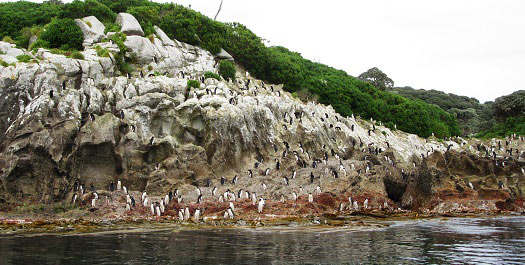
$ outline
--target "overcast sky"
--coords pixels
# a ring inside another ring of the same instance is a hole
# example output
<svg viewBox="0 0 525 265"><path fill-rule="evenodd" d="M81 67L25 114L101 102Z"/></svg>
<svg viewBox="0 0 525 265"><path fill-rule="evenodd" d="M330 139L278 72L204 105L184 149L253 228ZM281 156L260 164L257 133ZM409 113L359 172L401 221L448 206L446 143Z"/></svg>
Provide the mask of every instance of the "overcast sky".
<svg viewBox="0 0 525 265"><path fill-rule="evenodd" d="M525 0L446 0L434 1L408 0L373 0L347 1L339 0L309 1L261 0L257 1L239 0L225 0L218 20L225 22L239 22L247 26L258 35L270 41L269 45L280 45L301 53L305 57L346 71L350 74L356 76L370 68L376 66L394 80L396 86L411 86L415 88L434 89L477 98L482 102L525 88L521 78L525 77ZM221 0L174 0L173 2L189 6L213 19ZM154 0L158 2L169 2L169 0Z"/></svg>
<svg viewBox="0 0 525 265"><path fill-rule="evenodd" d="M423 1L419 0L315 1L301 1L267 0L263 1L225 0L218 20L225 22L239 22L246 25L258 35L270 41L270 45L281 45L300 53L305 57L346 71L350 74L356 76L370 68L376 66L394 80L396 86L411 86L415 88L434 89L477 98L482 102L525 88L522 79L525 75L525 1L495 0L458 0ZM221 0L174 0L178 4L188 5L213 19Z"/></svg>

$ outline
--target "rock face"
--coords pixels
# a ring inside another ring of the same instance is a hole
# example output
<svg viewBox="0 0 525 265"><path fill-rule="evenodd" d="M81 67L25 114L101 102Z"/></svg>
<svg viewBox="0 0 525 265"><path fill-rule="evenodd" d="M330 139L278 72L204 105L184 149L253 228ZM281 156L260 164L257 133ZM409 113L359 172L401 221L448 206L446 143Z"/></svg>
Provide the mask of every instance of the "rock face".
<svg viewBox="0 0 525 265"><path fill-rule="evenodd" d="M119 13L116 19L116 23L120 25L121 27L121 32L129 36L131 35L144 36L144 32L143 32L141 27L137 20L130 14L126 13Z"/></svg>
<svg viewBox="0 0 525 265"><path fill-rule="evenodd" d="M269 84L238 73L236 83L203 78L204 71L218 72L214 67L217 58L197 47L171 40L159 28L153 41L136 35L127 37L128 56L137 59L136 71L128 77L120 75L112 58L98 56L92 45L84 49L85 60L72 59L40 49L35 56L40 63L18 63L14 66L0 67L0 128L0 202L29 201L56 201L69 199L76 182L104 190L112 182L122 180L128 189L160 195L176 188L189 194L197 187L219 186L221 175L229 180L238 175L238 186L272 198L301 189L312 193L318 184L323 191L333 193L372 194L398 202L407 207L417 207L449 193L464 194L466 180L471 178L480 196L491 197L499 187L498 180L505 176L503 198L521 198L524 185L520 169L524 166L520 159L513 162L513 167L496 166L478 157L483 152L475 150L461 138L450 141L424 139L381 126L379 122L362 120L358 117L342 117L330 107L310 102L304 103L282 90L281 86ZM0 47L7 55L22 52L11 45L0 42ZM199 89L189 89L185 86L190 78L203 81ZM124 29L131 28L129 14L118 14ZM118 52L115 44L107 42L95 44ZM281 185L284 175L290 179L290 185ZM280 170L276 169L276 160L280 162ZM260 190L263 182L268 189ZM248 169L254 173L248 177Z"/></svg>
<svg viewBox="0 0 525 265"><path fill-rule="evenodd" d="M221 49L221 51L215 56L219 59L225 60L234 61L234 58L228 53L223 49Z"/></svg>

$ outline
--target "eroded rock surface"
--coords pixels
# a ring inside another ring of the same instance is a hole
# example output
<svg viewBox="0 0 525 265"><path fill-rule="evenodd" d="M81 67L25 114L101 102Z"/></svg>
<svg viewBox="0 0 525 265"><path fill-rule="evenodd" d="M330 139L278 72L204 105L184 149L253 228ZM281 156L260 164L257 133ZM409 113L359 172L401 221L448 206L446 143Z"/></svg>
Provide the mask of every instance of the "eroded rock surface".
<svg viewBox="0 0 525 265"><path fill-rule="evenodd" d="M512 157L497 149L497 158L486 158L483 150L473 147L480 142L458 138L452 140L425 139L381 126L380 122L340 116L331 107L310 102L304 103L282 90L280 85L266 84L239 71L235 83L203 78L204 71L217 72L216 65L219 58L202 49L170 39L159 28L153 41L144 37L141 29L125 14L119 14L123 32L127 34L128 57L136 58L136 71L127 77L119 73L112 57L98 57L94 45L117 52L119 47L109 42L97 43L98 37L83 50L86 60L71 59L40 49L34 57L39 63L18 63L14 66L0 67L0 164L0 201L57 201L70 199L75 183L81 183L99 190L107 189L110 183L121 179L130 190L147 192L153 195L162 195L177 188L189 200L196 200L195 187L203 187L208 197L213 187L218 187L219 191L245 189L277 201L283 195L289 198L294 190L304 196L315 191L316 187L334 196L369 196L371 205L387 200L401 207L448 209L447 200L483 200L502 203L522 200L524 187L523 154L518 152ZM3 59L26 52L0 41ZM189 89L185 86L190 78L202 81L200 89ZM239 177L237 183L220 185L222 175L230 183L235 176ZM523 140L513 140L512 146L523 149ZM284 184L284 177L288 177L289 185Z"/></svg>

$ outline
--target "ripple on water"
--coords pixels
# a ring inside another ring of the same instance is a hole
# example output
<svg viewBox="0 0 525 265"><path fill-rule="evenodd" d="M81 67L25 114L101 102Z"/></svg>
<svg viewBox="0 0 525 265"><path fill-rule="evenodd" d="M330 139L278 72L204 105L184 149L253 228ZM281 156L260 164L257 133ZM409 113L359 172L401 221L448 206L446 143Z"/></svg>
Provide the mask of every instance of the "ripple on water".
<svg viewBox="0 0 525 265"><path fill-rule="evenodd" d="M385 264L523 264L525 260L523 248L525 244L525 217L506 218L430 220L409 222L398 222L389 227L373 230L352 230L347 228L325 229L234 229L178 231L167 230L129 233L116 233L66 236L60 235L45 235L33 237L20 237L16 236L0 237L0 264L82 264L218 264L230 263L237 264L325 264L352 263Z"/></svg>

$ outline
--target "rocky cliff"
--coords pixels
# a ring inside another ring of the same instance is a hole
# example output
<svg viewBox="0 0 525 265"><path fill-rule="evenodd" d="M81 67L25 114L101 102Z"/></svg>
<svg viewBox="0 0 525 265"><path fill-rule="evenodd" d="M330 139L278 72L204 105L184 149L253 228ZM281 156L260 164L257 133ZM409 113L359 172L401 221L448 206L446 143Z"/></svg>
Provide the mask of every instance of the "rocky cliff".
<svg viewBox="0 0 525 265"><path fill-rule="evenodd" d="M127 76L119 72L114 57L98 57L96 47L116 52L120 49L112 41L105 41L104 27L94 16L77 21L85 36L84 60L68 58L40 48L35 54L0 41L0 58L13 65L0 68L0 167L0 202L36 201L41 202L69 200L77 182L98 190L107 190L110 183L120 180L131 190L147 192L154 195L162 195L176 188L192 200L195 187L228 189L220 184L221 176L230 181L237 175L237 188L253 191L276 200L282 195L289 197L292 191L312 192L318 187L334 196L341 194L365 195L375 199L375 204L387 200L405 207L449 207L442 203L448 200L493 201L491 205L512 202L522 200L524 187L523 154L518 151L509 156L499 148L495 158L485 158L485 150L492 145L486 142L480 150L476 140L423 138L386 128L379 122L352 117L342 117L330 107L311 102L304 103L282 90L281 85L269 84L253 78L239 66L236 81L204 79L204 71L217 72L217 60L232 58L223 51L217 57L202 49L170 39L157 27L154 38L145 38L139 25L130 14L120 14L117 19L127 37L125 43L128 50L126 57L134 60L136 71ZM25 53L34 59L28 63L18 62L14 57ZM200 88L187 88L188 79L201 80ZM518 138L509 145L523 150L523 140ZM288 177L289 185L284 184L284 177Z"/></svg>

